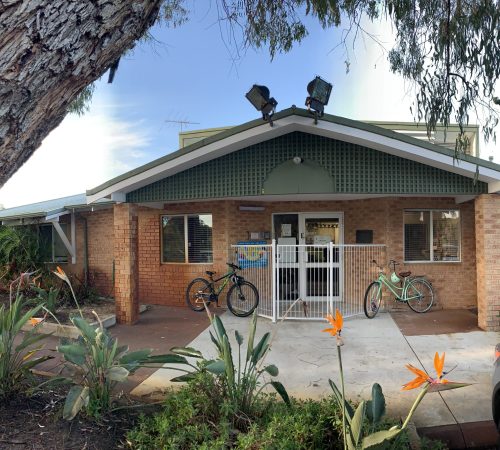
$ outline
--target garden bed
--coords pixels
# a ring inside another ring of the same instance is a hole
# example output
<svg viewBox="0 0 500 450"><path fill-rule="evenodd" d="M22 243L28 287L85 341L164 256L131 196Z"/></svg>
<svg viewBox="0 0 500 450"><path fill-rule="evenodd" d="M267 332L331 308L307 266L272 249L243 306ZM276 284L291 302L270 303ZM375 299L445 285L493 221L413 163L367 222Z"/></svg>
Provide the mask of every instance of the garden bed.
<svg viewBox="0 0 500 450"><path fill-rule="evenodd" d="M42 334L51 334L57 337L63 337L76 339L79 335L78 330L72 324L70 318L79 315L78 309L72 305L61 305L56 311L55 316L60 323L57 323L51 315L47 315L43 322L38 325L37 331ZM81 311L84 318L94 327L99 325L96 315L97 314L104 328L108 328L116 325L115 304L114 299L108 298L103 298L90 302L82 302ZM0 305L3 304L9 307L9 297L5 294L0 294ZM23 326L23 331L28 331L34 326L28 323ZM148 309L148 305L140 305L140 314ZM44 311L39 312L38 317L44 316Z"/></svg>
<svg viewBox="0 0 500 450"><path fill-rule="evenodd" d="M136 423L139 413L146 408L150 411L153 407L146 405L119 411L98 423L86 419L80 416L69 422L62 419L62 409L69 386L60 386L53 389L47 389L28 398L21 395L16 396L0 405L0 449L5 450L44 450L77 449L96 450L128 448L125 442L125 436L128 430Z"/></svg>

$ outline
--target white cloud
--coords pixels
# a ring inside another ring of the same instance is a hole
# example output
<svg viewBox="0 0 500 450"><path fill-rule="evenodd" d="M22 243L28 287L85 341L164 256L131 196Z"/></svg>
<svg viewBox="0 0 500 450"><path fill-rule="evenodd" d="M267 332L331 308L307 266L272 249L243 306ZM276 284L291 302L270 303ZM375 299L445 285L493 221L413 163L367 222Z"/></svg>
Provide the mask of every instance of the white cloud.
<svg viewBox="0 0 500 450"><path fill-rule="evenodd" d="M59 127L51 132L32 156L0 190L0 204L9 207L80 193L145 162L146 150L150 142L148 129L142 121L132 122L117 118L112 115L113 108L94 106L90 112L81 117L73 116L66 117Z"/></svg>

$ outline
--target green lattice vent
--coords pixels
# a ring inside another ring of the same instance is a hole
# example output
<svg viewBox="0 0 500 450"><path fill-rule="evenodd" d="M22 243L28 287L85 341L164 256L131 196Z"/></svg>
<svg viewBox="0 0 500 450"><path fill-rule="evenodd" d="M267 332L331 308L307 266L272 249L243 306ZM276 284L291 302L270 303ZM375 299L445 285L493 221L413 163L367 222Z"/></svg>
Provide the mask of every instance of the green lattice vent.
<svg viewBox="0 0 500 450"><path fill-rule="evenodd" d="M329 172L333 180L333 193L360 194L364 193L383 194L417 194L448 195L477 194L487 192L487 184L482 182L474 183L472 179L436 168L354 144L299 132L295 132L251 146L189 169L131 192L127 196L128 202L140 202L202 199L261 195L263 183L274 168L296 156L317 162Z"/></svg>

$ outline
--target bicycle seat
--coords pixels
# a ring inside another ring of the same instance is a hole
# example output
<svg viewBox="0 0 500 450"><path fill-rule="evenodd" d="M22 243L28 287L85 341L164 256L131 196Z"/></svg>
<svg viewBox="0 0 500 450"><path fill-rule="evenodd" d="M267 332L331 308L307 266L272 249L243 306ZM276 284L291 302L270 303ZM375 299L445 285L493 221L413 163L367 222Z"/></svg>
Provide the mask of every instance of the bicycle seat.
<svg viewBox="0 0 500 450"><path fill-rule="evenodd" d="M405 278L410 276L411 275L411 271L406 271L408 272L400 272L399 275L400 277Z"/></svg>
<svg viewBox="0 0 500 450"><path fill-rule="evenodd" d="M212 276L217 272L214 271L206 271L205 273L209 276L211 277Z"/></svg>

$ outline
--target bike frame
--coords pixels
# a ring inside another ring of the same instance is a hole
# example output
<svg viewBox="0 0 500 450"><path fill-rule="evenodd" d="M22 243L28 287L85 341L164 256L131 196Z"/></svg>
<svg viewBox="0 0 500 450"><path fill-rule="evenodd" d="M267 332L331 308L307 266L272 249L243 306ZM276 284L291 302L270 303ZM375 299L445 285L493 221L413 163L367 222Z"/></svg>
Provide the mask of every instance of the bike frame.
<svg viewBox="0 0 500 450"><path fill-rule="evenodd" d="M411 279L409 277L403 278L403 286L401 287L396 285L389 279L387 277L384 273L380 273L377 281L379 282L380 288L384 285L389 289L398 301L402 302L406 302L414 298L418 298L418 295L409 297L407 294ZM392 273L395 274L395 272Z"/></svg>
<svg viewBox="0 0 500 450"><path fill-rule="evenodd" d="M210 283L214 294L218 297L227 285L231 279L236 273L234 270L229 271L219 278L218 278L214 280L211 276ZM217 288L216 283L224 279L224 282L218 287Z"/></svg>

